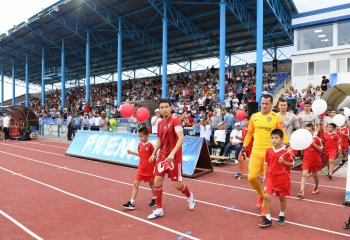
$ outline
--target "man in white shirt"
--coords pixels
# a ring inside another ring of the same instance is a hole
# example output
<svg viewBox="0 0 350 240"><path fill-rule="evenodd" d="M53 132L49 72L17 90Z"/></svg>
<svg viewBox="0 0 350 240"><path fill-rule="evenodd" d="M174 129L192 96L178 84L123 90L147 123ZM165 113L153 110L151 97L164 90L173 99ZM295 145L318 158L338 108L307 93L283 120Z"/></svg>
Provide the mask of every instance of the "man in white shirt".
<svg viewBox="0 0 350 240"><path fill-rule="evenodd" d="M90 128L90 119L89 119L87 114L84 115L83 124L83 130L89 130Z"/></svg>
<svg viewBox="0 0 350 240"><path fill-rule="evenodd" d="M324 118L323 121L323 125L324 131L327 131L327 126L331 123L333 123L333 117L336 115L336 111L335 110L331 110L329 115Z"/></svg>
<svg viewBox="0 0 350 240"><path fill-rule="evenodd" d="M226 135L225 124L222 122L221 121L218 125L219 129L217 130L215 130L214 135L213 143L212 143L208 146L209 148L210 155L212 155L212 149L215 148L220 148L220 154L218 155L222 156L224 152L225 145L226 139Z"/></svg>
<svg viewBox="0 0 350 240"><path fill-rule="evenodd" d="M129 123L130 131L132 133L137 133L138 123L137 119L136 118L134 114L131 118L130 116L128 123Z"/></svg>
<svg viewBox="0 0 350 240"><path fill-rule="evenodd" d="M225 146L224 151L224 156L228 156L230 151L233 149L235 149L235 159L238 159L238 157L242 147L242 144L243 140L241 127L239 122L236 122L234 125L235 129L233 130L232 131L230 135L230 139L229 143Z"/></svg>
<svg viewBox="0 0 350 240"><path fill-rule="evenodd" d="M288 106L287 100L280 98L278 102L279 115L282 117L284 126L286 130L286 133L290 140L291 134L292 136L293 131L299 129L300 125L298 119L293 113L287 112Z"/></svg>
<svg viewBox="0 0 350 240"><path fill-rule="evenodd" d="M9 126L11 118L11 117L8 116L7 113L4 113L3 124L3 128L5 136L5 139L3 139L8 141L10 137L9 130Z"/></svg>
<svg viewBox="0 0 350 240"><path fill-rule="evenodd" d="M315 114L311 112L311 103L307 101L307 102L304 103L304 111L299 114L298 116L298 120L300 124L300 128L305 128L306 125L310 123L314 125L315 127L315 132L318 132L319 130L320 125L320 121L319 117Z"/></svg>
<svg viewBox="0 0 350 240"><path fill-rule="evenodd" d="M155 117L154 115L151 119L152 133L152 134L156 134L157 136L158 124L161 119L160 109L159 111L158 107L155 111Z"/></svg>
<svg viewBox="0 0 350 240"><path fill-rule="evenodd" d="M206 142L207 145L211 144L210 143L211 130L211 126L209 122L206 117L204 117L199 121L198 126L198 127L200 131L200 137L204 138Z"/></svg>
<svg viewBox="0 0 350 240"><path fill-rule="evenodd" d="M0 115L0 139L3 139L4 138L3 125L3 117L4 116Z"/></svg>

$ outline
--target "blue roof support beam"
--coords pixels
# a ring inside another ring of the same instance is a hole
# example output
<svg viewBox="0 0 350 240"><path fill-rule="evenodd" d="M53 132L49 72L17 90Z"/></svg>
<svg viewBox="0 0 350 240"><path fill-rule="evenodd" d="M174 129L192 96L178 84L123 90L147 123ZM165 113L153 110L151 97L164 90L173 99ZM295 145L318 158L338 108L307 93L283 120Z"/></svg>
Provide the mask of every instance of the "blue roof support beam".
<svg viewBox="0 0 350 240"><path fill-rule="evenodd" d="M64 109L65 107L65 43L64 39L62 39L61 56L61 109Z"/></svg>
<svg viewBox="0 0 350 240"><path fill-rule="evenodd" d="M123 20L120 16L119 20L118 33L118 68L117 70L118 74L117 93L117 100L118 106L120 106L122 101L122 33L123 35L122 26L122 22Z"/></svg>
<svg viewBox="0 0 350 240"><path fill-rule="evenodd" d="M167 4L166 0L164 0L164 5L163 10L164 8L163 19L163 38L162 57L162 99L166 99L167 97L167 72L168 52L168 28L167 9Z"/></svg>
<svg viewBox="0 0 350 240"><path fill-rule="evenodd" d="M265 0L257 0L257 30L257 35L256 56L256 100L259 104L260 106L260 100L262 95L263 79L263 27L263 18L264 6L263 1Z"/></svg>
<svg viewBox="0 0 350 240"><path fill-rule="evenodd" d="M43 46L42 50L42 54L41 58L42 66L41 65L42 69L40 70L42 70L41 87L41 104L44 110L45 110L45 49Z"/></svg>
<svg viewBox="0 0 350 240"><path fill-rule="evenodd" d="M265 0L265 1L275 16L279 23L282 28L288 36L292 42L294 42L293 31L292 32L291 21L291 15L286 12L280 0Z"/></svg>
<svg viewBox="0 0 350 240"><path fill-rule="evenodd" d="M241 23L251 34L255 40L257 36L257 27L256 22L245 5L241 0L226 0L228 9L232 12L232 13ZM269 47L273 47L274 45L273 44L267 36L265 40L268 42Z"/></svg>
<svg viewBox="0 0 350 240"><path fill-rule="evenodd" d="M220 5L220 57L219 78L219 99L221 104L222 104L225 98L225 62L226 58L225 54L226 50L225 45L226 47L226 4L225 0L221 0Z"/></svg>
<svg viewBox="0 0 350 240"><path fill-rule="evenodd" d="M29 106L29 67L28 54L26 54L25 69L25 102L27 109Z"/></svg>
<svg viewBox="0 0 350 240"><path fill-rule="evenodd" d="M90 33L89 29L87 29L86 36L86 87L86 93L85 100L87 104L90 100Z"/></svg>
<svg viewBox="0 0 350 240"><path fill-rule="evenodd" d="M15 59L13 59L12 70L12 106L15 106L15 97L16 99L15 92L15 72L16 74L15 65Z"/></svg>
<svg viewBox="0 0 350 240"><path fill-rule="evenodd" d="M202 30L178 10L170 3L167 3L167 14L168 22L175 26L176 28L182 32L187 36L193 39L193 41L197 43L205 50L212 53L214 51L216 44L210 36L202 31ZM164 17L165 13L162 13L161 9L154 3L154 0L146 0L148 1L150 5L152 5L159 14Z"/></svg>

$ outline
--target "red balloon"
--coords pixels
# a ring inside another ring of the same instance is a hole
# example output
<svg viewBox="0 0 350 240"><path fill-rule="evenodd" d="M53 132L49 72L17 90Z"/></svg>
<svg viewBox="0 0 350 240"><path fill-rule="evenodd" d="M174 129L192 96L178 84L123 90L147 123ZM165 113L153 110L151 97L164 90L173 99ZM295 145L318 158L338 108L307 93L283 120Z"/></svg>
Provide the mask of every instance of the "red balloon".
<svg viewBox="0 0 350 240"><path fill-rule="evenodd" d="M129 103L124 103L126 104L122 104L120 107L120 111L123 117L129 118L130 117L134 114L135 109L133 105Z"/></svg>
<svg viewBox="0 0 350 240"><path fill-rule="evenodd" d="M304 109L304 102L300 102L299 107L302 109Z"/></svg>
<svg viewBox="0 0 350 240"><path fill-rule="evenodd" d="M143 122L149 119L150 115L150 113L148 109L144 107L140 107L142 108L139 108L136 112L135 116L136 118L139 122Z"/></svg>
<svg viewBox="0 0 350 240"><path fill-rule="evenodd" d="M239 121L243 121L245 118L247 114L246 113L244 110L238 110L236 113L236 119Z"/></svg>

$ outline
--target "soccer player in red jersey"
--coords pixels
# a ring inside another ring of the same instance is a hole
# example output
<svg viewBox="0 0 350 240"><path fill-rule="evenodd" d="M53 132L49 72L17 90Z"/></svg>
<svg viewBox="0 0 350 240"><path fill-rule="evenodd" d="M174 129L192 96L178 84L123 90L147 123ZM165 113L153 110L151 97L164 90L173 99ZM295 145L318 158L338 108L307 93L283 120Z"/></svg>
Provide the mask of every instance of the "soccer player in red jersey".
<svg viewBox="0 0 350 240"><path fill-rule="evenodd" d="M139 186L141 181L148 182L151 188L152 192L152 198L149 204L150 207L155 207L154 182L154 163L149 163L149 159L152 154L154 150L152 143L148 141L149 132L146 127L142 127L138 130L138 134L140 141L138 145L138 152L134 152L130 150L127 150L128 154L139 156L140 160L138 168L133 187L132 193L131 200L121 206L124 208L129 209L135 209L135 199L137 195Z"/></svg>
<svg viewBox="0 0 350 240"><path fill-rule="evenodd" d="M338 156L341 162L339 166L343 166L346 161L347 161L349 144L349 128L345 125L341 126L343 127L339 127L337 133L341 140L341 147L340 145L341 150L339 152Z"/></svg>
<svg viewBox="0 0 350 240"><path fill-rule="evenodd" d="M162 186L165 174L167 173L172 182L173 187L184 194L187 197L189 210L193 210L195 206L195 202L193 195L182 181L182 145L184 141L184 135L182 125L180 118L171 114L171 104L169 100L162 99L159 103L159 108L163 118L158 124L158 130L157 134L158 138L155 148L152 155L149 160L151 163L155 161L155 186L156 206L156 210L151 213L148 217L148 219L152 219L163 216L164 212L162 206L162 193L163 191ZM159 149L159 152L157 158L155 157Z"/></svg>
<svg viewBox="0 0 350 240"><path fill-rule="evenodd" d="M274 129L271 133L272 143L273 147L268 149L267 149L265 157L265 165L266 167L264 173L265 177L264 192L264 206L266 215L263 219L259 226L263 228L268 227L272 225L272 220L270 211L271 207L271 195L275 194L279 198L280 202L280 210L278 224L283 226L285 223L286 196L290 196L290 190L291 186L290 177L290 168L293 166L294 162L289 152L283 145L283 131L279 129Z"/></svg>
<svg viewBox="0 0 350 240"><path fill-rule="evenodd" d="M319 192L319 187L318 189L319 184L318 171L321 171L322 167L321 166L321 153L323 149L323 145L320 138L316 136L314 136L315 131L315 128L313 124L307 124L306 126L306 130L308 130L314 137L313 136L313 141L311 145L306 149L304 150L303 159L302 169L301 188L299 193L298 194L299 199L304 197L304 192L307 176L308 178L308 174L310 171L313 175L315 183L315 186L312 192L314 194L320 193Z"/></svg>
<svg viewBox="0 0 350 240"><path fill-rule="evenodd" d="M334 162L337 158L337 152L339 148L340 143L340 139L338 135L335 131L337 126L333 123L329 123L327 127L327 131L323 133L322 139L324 142L324 156L325 160L328 160L328 171L329 169L328 175L329 179L332 179L333 175L334 166Z"/></svg>

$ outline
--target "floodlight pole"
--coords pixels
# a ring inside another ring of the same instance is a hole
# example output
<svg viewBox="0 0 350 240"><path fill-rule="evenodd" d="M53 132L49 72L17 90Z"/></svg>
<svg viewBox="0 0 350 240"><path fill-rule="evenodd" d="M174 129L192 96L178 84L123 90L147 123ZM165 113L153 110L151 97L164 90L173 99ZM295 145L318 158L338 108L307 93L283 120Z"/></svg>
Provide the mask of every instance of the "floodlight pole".
<svg viewBox="0 0 350 240"><path fill-rule="evenodd" d="M65 48L64 39L62 39L61 56L61 105L62 111L65 107Z"/></svg>
<svg viewBox="0 0 350 240"><path fill-rule="evenodd" d="M3 63L1 63L1 106L2 106L6 105L4 103L4 70Z"/></svg>
<svg viewBox="0 0 350 240"><path fill-rule="evenodd" d="M15 59L13 59L12 74L12 104L14 107L15 103L15 97L16 99L15 94Z"/></svg>
<svg viewBox="0 0 350 240"><path fill-rule="evenodd" d="M122 19L123 18L119 17L119 21L118 38L118 74L117 79L118 77L117 90L117 100L118 106L120 106L122 101Z"/></svg>
<svg viewBox="0 0 350 240"><path fill-rule="evenodd" d="M261 95L262 97L263 76L263 0L257 0L257 24L256 22L257 28L257 33L256 54L256 102L260 103Z"/></svg>
<svg viewBox="0 0 350 240"><path fill-rule="evenodd" d="M25 94L25 102L27 109L29 106L29 66L28 55L26 52L25 72L25 87L26 91Z"/></svg>
<svg viewBox="0 0 350 240"><path fill-rule="evenodd" d="M221 0L220 5L220 56L219 77L219 99L221 104L222 104L225 98L225 62L226 54L225 56L226 48L225 50L226 40L226 4L225 0Z"/></svg>
<svg viewBox="0 0 350 240"><path fill-rule="evenodd" d="M86 38L86 85L85 83L86 90L86 94L85 99L86 103L90 101L90 36L89 29L87 29Z"/></svg>
<svg viewBox="0 0 350 240"><path fill-rule="evenodd" d="M42 48L42 71L41 88L41 104L44 110L45 110L45 78L44 80L45 76L45 48Z"/></svg>
<svg viewBox="0 0 350 240"><path fill-rule="evenodd" d="M168 55L168 29L167 10L167 4L166 0L164 0L163 17L163 33L162 60L162 99L166 99L167 97L167 65L168 59L167 61Z"/></svg>

